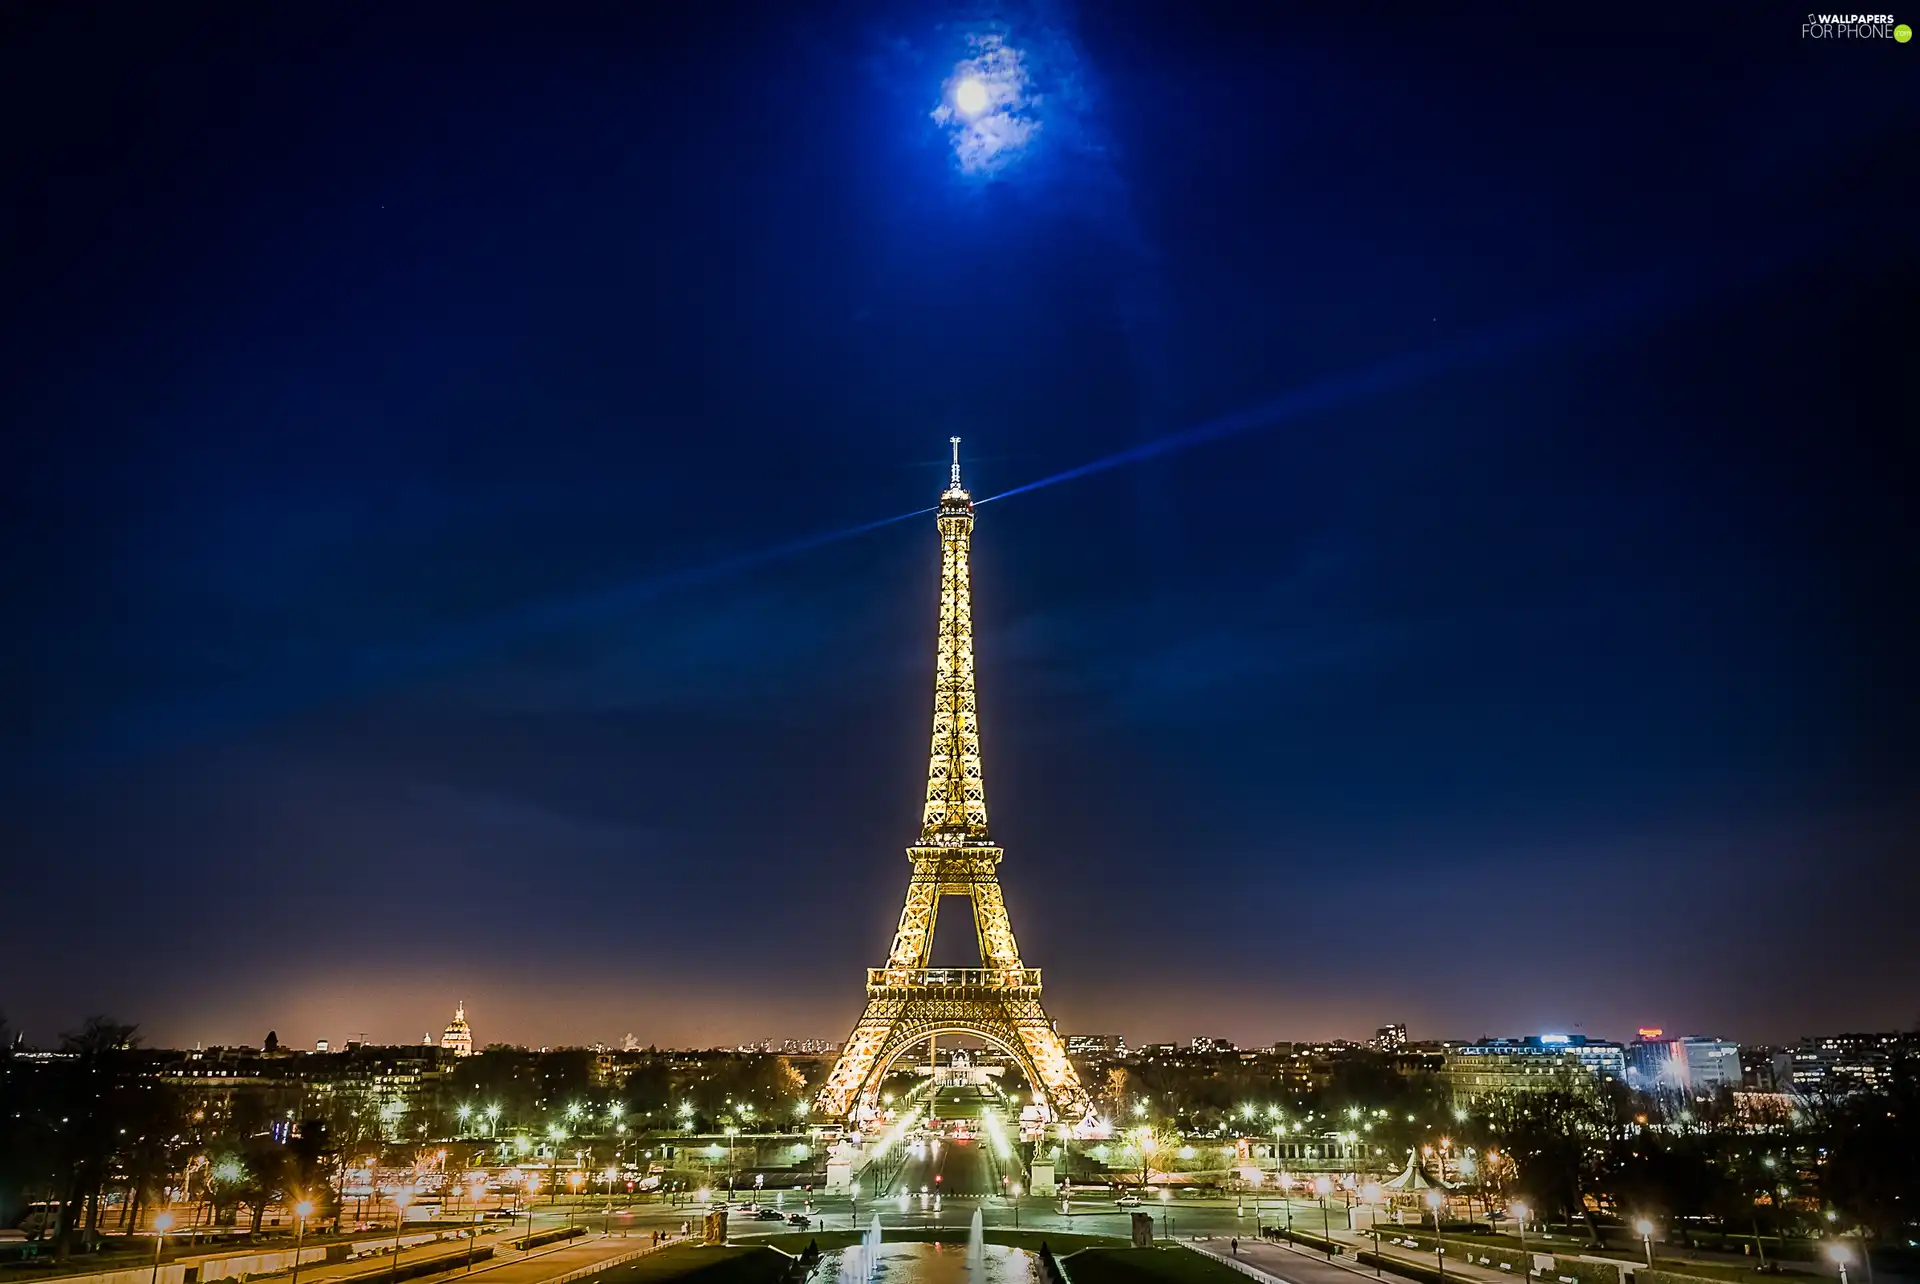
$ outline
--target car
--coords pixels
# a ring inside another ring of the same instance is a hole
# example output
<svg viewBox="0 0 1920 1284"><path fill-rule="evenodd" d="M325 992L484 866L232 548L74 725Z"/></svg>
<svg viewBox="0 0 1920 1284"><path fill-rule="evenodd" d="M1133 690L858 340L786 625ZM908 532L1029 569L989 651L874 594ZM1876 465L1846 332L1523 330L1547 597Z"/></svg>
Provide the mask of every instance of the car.
<svg viewBox="0 0 1920 1284"><path fill-rule="evenodd" d="M1118 1197L1115 1201L1116 1206L1122 1208L1138 1208L1143 1201L1136 1195L1129 1194Z"/></svg>
<svg viewBox="0 0 1920 1284"><path fill-rule="evenodd" d="M760 1208L754 1216L758 1220L779 1222L786 1219L780 1211L770 1208Z"/></svg>
<svg viewBox="0 0 1920 1284"><path fill-rule="evenodd" d="M787 1223L801 1229L809 1228L811 1219L807 1215L799 1213L788 1214L786 1219Z"/></svg>
<svg viewBox="0 0 1920 1284"><path fill-rule="evenodd" d="M484 1211L483 1218L487 1220L514 1220L519 1215L506 1209L493 1209Z"/></svg>

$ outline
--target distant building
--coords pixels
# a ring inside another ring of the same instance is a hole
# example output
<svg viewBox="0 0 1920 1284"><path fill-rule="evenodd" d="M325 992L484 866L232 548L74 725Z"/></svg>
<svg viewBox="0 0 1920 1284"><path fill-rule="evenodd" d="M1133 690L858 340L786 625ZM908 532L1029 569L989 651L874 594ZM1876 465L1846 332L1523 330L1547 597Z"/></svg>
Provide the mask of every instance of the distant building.
<svg viewBox="0 0 1920 1284"><path fill-rule="evenodd" d="M1191 1042L1190 1049L1193 1053L1203 1055L1215 1055L1235 1052L1235 1046L1231 1041L1221 1037L1195 1036Z"/></svg>
<svg viewBox="0 0 1920 1284"><path fill-rule="evenodd" d="M1696 1036L1668 1039L1660 1029L1640 1030L1641 1037L1625 1049L1626 1078L1629 1085L1642 1092L1677 1092L1692 1096L1710 1095L1721 1089L1740 1089L1744 1083L1740 1046L1727 1040Z"/></svg>
<svg viewBox="0 0 1920 1284"><path fill-rule="evenodd" d="M315 1044L315 1053L324 1054L330 1052L330 1041L325 1038L318 1038Z"/></svg>
<svg viewBox="0 0 1920 1284"><path fill-rule="evenodd" d="M1829 1095L1888 1087L1900 1062L1920 1059L1920 1033L1891 1032L1830 1035L1805 1038L1792 1051L1790 1066L1791 1083L1776 1085L1804 1095Z"/></svg>
<svg viewBox="0 0 1920 1284"><path fill-rule="evenodd" d="M783 1055L824 1057L837 1055L841 1047L836 1041L811 1038L804 1039L783 1039L780 1050Z"/></svg>
<svg viewBox="0 0 1920 1284"><path fill-rule="evenodd" d="M1775 1073L1777 1057L1781 1050L1773 1047L1743 1045L1741 1049L1741 1086L1746 1092L1771 1093L1782 1090L1782 1086Z"/></svg>
<svg viewBox="0 0 1920 1284"><path fill-rule="evenodd" d="M1379 1028L1372 1039L1368 1040L1368 1046L1373 1050L1385 1052L1394 1052L1405 1048L1409 1042L1405 1025L1397 1023L1387 1025Z"/></svg>
<svg viewBox="0 0 1920 1284"><path fill-rule="evenodd" d="M440 1041L440 1047L458 1057L470 1056L474 1048L471 1029L464 1015L464 1001L457 1004L455 1018L446 1027Z"/></svg>
<svg viewBox="0 0 1920 1284"><path fill-rule="evenodd" d="M1518 1038L1484 1038L1476 1042L1452 1046L1443 1054L1440 1072L1456 1103L1464 1105L1496 1093L1517 1091L1580 1090L1592 1088L1601 1080L1621 1080L1625 1074L1624 1050L1620 1044L1577 1035L1547 1034Z"/></svg>
<svg viewBox="0 0 1920 1284"><path fill-rule="evenodd" d="M350 1145L378 1136L390 1142L418 1141L426 1138L440 1107L440 1087L447 1054L439 1049L412 1047L372 1048L356 1045L351 1051L271 1057L250 1048L155 1052L148 1057L146 1075L166 1083L181 1095L196 1120L212 1128L220 1122L242 1117L284 1119L330 1117L356 1121L363 1134L342 1138Z"/></svg>
<svg viewBox="0 0 1920 1284"><path fill-rule="evenodd" d="M1068 1034L1066 1038L1066 1051L1070 1057L1081 1057L1095 1060L1124 1058L1128 1052L1126 1041L1122 1034Z"/></svg>

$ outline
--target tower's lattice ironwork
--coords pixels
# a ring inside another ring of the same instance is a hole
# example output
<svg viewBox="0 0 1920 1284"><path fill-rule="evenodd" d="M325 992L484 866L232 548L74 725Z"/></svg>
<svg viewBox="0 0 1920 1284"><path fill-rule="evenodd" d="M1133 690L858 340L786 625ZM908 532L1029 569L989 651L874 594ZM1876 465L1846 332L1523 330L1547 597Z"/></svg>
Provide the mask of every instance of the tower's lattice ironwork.
<svg viewBox="0 0 1920 1284"><path fill-rule="evenodd" d="M1089 1100L1042 1005L1040 971L1023 966L997 878L1002 851L989 836L976 701L969 559L973 514L971 498L962 485L956 437L950 484L941 496L936 522L941 536L941 583L932 742L920 841L908 849L912 870L899 926L885 967L868 970L866 1005L815 1105L828 1118L849 1118L874 1104L880 1080L897 1057L932 1037L950 1033L970 1035L998 1046L1014 1058L1055 1118L1078 1123L1089 1114ZM940 901L947 896L965 897L971 903L982 968L931 967L931 949Z"/></svg>

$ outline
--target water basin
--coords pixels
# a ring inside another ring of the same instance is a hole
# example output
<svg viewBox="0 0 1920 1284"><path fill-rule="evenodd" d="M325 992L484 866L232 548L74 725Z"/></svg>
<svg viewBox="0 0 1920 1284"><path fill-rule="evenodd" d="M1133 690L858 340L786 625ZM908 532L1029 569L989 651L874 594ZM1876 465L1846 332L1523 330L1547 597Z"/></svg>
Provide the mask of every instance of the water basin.
<svg viewBox="0 0 1920 1284"><path fill-rule="evenodd" d="M989 1244L981 1246L978 1272L969 1269L969 1251L966 1243L882 1242L878 1249L873 1278L876 1284L1028 1284L1037 1277L1037 1259L1026 1250ZM811 1277L812 1284L831 1284L840 1279L843 1256L847 1250L824 1251L821 1262Z"/></svg>

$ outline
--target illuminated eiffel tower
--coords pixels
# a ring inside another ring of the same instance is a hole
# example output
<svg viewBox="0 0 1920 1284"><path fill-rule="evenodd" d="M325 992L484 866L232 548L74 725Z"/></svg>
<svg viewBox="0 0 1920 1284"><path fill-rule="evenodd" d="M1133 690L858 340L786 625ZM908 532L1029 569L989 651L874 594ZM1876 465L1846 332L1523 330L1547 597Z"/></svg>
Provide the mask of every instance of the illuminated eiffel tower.
<svg viewBox="0 0 1920 1284"><path fill-rule="evenodd" d="M941 496L936 519L941 538L942 572L931 758L920 842L907 850L913 866L900 923L885 967L867 970L867 1004L815 1104L829 1119L850 1119L874 1105L879 1084L890 1066L910 1049L940 1035L969 1035L1002 1049L1017 1062L1054 1119L1078 1124L1090 1113L1089 1100L1042 1005L1040 970L1023 967L996 873L1003 853L988 833L975 690L969 559L974 507L961 479L956 436L950 486ZM950 895L970 901L982 964L981 968L936 968L929 965L939 902Z"/></svg>

